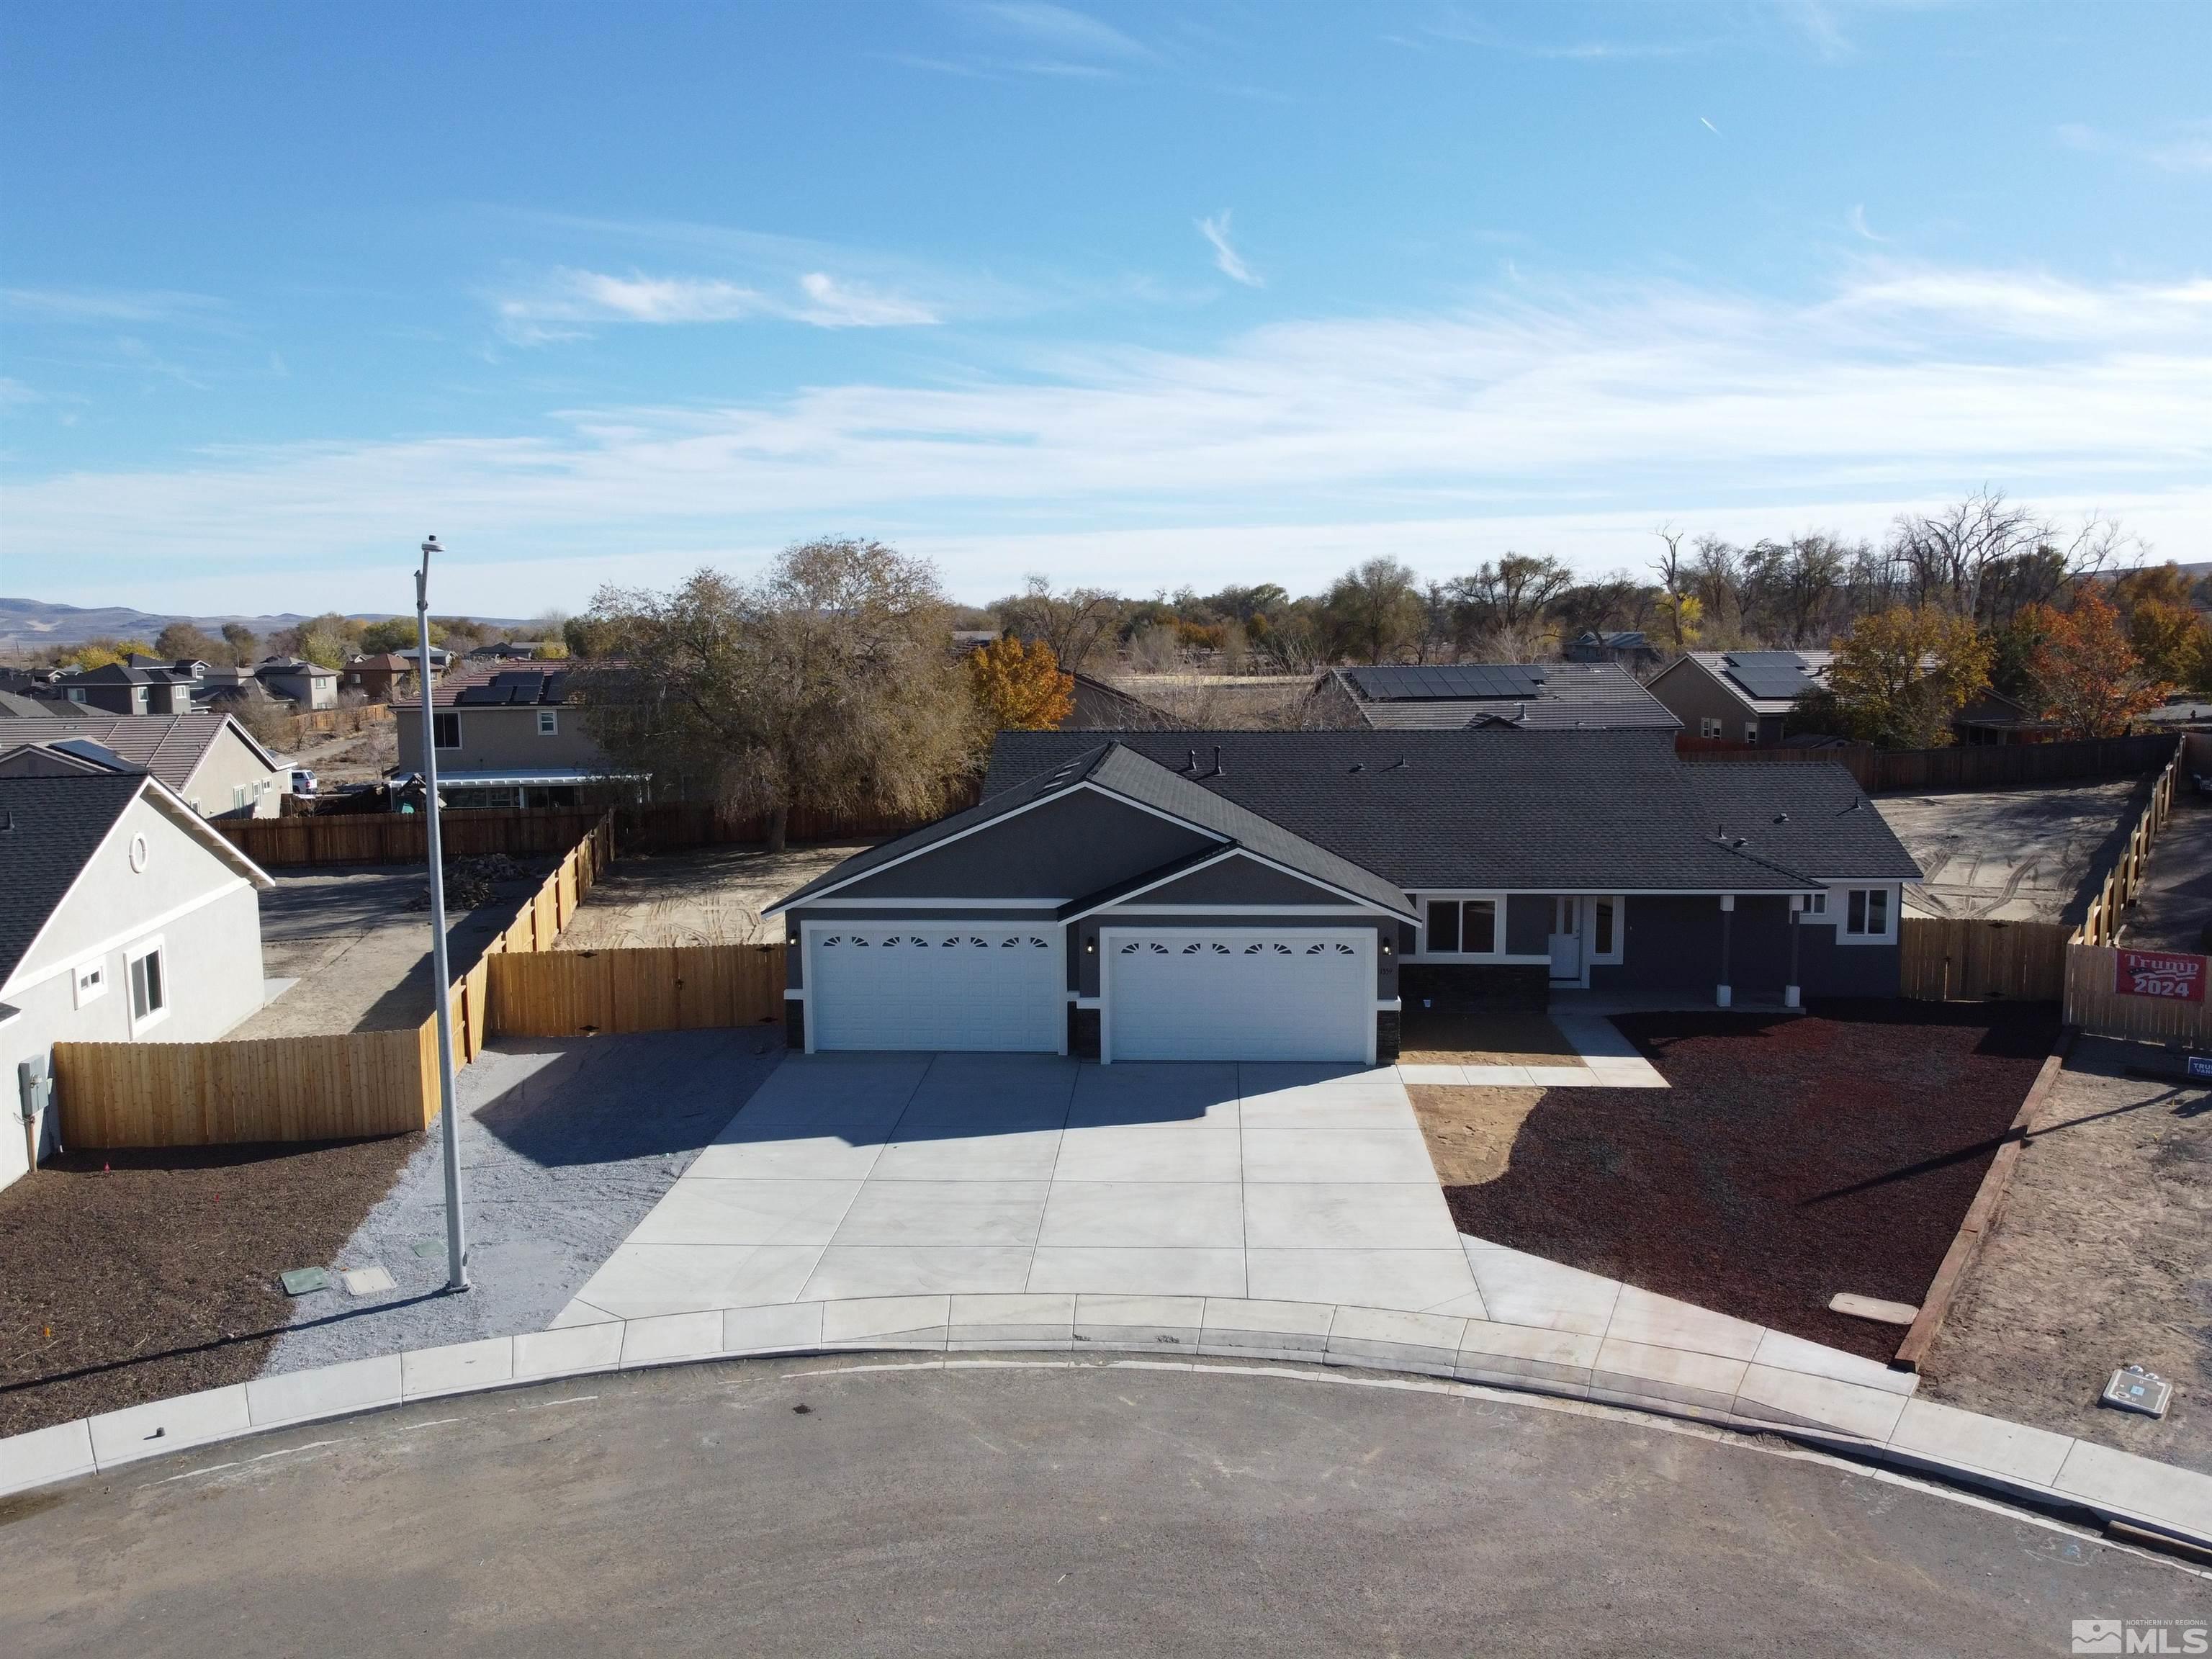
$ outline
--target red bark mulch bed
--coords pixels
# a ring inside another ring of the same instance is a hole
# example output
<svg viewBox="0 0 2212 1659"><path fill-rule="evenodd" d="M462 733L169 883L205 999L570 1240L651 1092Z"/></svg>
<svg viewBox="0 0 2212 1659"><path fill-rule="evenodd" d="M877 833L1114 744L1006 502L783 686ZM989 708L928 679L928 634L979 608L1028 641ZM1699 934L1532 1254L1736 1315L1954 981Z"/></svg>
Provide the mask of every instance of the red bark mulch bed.
<svg viewBox="0 0 2212 1659"><path fill-rule="evenodd" d="M374 1141L70 1153L48 1162L0 1194L0 1436L13 1434L135 1404L254 1377L289 1315L277 1274L293 1267L327 1265L389 1187L421 1139L411 1135Z"/></svg>
<svg viewBox="0 0 2212 1659"><path fill-rule="evenodd" d="M1486 1185L1446 1188L1453 1215L1462 1231L1879 1360L1893 1357L1904 1330L1828 1312L1826 1304L1838 1291L1918 1304L2057 1032L2057 1009L2041 1005L1942 1005L1902 1002L1825 1002L1799 1018L1713 1012L1623 1017L1614 1022L1669 1081L1670 1090L1552 1089L1523 1124L1505 1175Z"/></svg>

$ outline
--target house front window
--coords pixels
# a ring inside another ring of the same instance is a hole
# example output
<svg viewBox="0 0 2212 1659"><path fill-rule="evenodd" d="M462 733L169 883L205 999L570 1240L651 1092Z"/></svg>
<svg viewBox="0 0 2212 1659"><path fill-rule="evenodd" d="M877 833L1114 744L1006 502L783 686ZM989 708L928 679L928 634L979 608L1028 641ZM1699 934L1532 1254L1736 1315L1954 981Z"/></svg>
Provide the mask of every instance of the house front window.
<svg viewBox="0 0 2212 1659"><path fill-rule="evenodd" d="M538 732L540 736L558 735L558 719L556 711L547 709L539 711L537 718Z"/></svg>
<svg viewBox="0 0 2212 1659"><path fill-rule="evenodd" d="M1847 937L1866 940L1887 939L1893 933L1892 895L1887 888L1850 889L1847 894L1844 931Z"/></svg>
<svg viewBox="0 0 2212 1659"><path fill-rule="evenodd" d="M1498 950L1497 932L1498 903L1495 899L1431 899L1426 907L1425 952L1430 955L1495 955Z"/></svg>

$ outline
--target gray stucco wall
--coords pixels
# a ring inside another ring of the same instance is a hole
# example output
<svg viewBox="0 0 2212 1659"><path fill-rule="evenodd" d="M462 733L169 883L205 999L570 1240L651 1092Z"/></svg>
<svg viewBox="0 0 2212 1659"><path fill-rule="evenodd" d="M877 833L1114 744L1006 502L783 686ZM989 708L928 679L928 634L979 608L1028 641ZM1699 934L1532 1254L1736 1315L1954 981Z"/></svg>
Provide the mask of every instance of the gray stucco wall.
<svg viewBox="0 0 2212 1659"><path fill-rule="evenodd" d="M605 763L603 751L586 730L582 709L565 705L546 710L556 715L557 733L547 737L538 732L537 707L468 706L437 711L459 716L460 746L437 750L439 766L462 770L534 768L599 769ZM411 771L422 769L420 708L395 710L400 769Z"/></svg>
<svg viewBox="0 0 2212 1659"><path fill-rule="evenodd" d="M1732 744L1743 742L1745 722L1757 718L1748 706L1721 685L1700 665L1685 658L1650 683L1646 689L1682 721L1686 734L1695 738L1704 734L1700 720L1708 716L1722 720L1721 738ZM1779 737L1780 719L1773 716L1774 735ZM1762 721L1761 742L1771 740Z"/></svg>
<svg viewBox="0 0 2212 1659"><path fill-rule="evenodd" d="M17 1063L62 1041L189 1042L217 1039L262 1006L263 973L258 895L233 869L143 799L132 806L55 915L34 952L23 961L2 1000L22 1012L0 1028L0 1186L19 1176L27 1167L25 1139L17 1119ZM168 1015L133 1036L125 954L155 934L161 937ZM96 957L106 967L106 991L81 1008L75 1006L75 969ZM135 834L145 835L149 855L143 872L130 871L127 849ZM45 1150L52 1149L54 1122L46 1124Z"/></svg>
<svg viewBox="0 0 2212 1659"><path fill-rule="evenodd" d="M289 791L289 773L264 767L252 750L235 729L228 728L211 743L181 792L202 815L209 817L274 817L280 814L282 795ZM234 791L240 787L246 791L246 804L243 809L233 807Z"/></svg>
<svg viewBox="0 0 2212 1659"><path fill-rule="evenodd" d="M852 884L839 897L1041 898L1060 903L1081 898L1215 844L1196 831L1087 789L1029 810Z"/></svg>

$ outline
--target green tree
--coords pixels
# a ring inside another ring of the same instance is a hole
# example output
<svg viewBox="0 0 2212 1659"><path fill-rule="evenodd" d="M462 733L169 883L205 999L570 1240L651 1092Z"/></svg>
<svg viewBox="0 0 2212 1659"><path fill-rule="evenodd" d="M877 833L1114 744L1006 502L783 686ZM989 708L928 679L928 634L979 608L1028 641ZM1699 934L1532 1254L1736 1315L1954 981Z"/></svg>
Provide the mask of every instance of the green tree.
<svg viewBox="0 0 2212 1659"><path fill-rule="evenodd" d="M962 662L946 649L950 610L933 566L878 542L836 539L792 545L758 580L742 584L707 568L670 593L603 588L591 614L616 631L623 653L620 664L576 678L587 726L618 766L653 773L657 787L766 814L769 849L782 849L794 809L839 815L872 811L920 817L941 811L956 781L972 771L987 737Z"/></svg>
<svg viewBox="0 0 2212 1659"><path fill-rule="evenodd" d="M1940 748L1955 740L1951 721L1958 711L1987 688L1993 649L1970 619L1929 605L1917 609L1900 605L1861 618L1847 637L1837 641L1827 683L1847 734L1890 748Z"/></svg>
<svg viewBox="0 0 2212 1659"><path fill-rule="evenodd" d="M1322 627L1334 653L1376 665L1396 654L1420 634L1423 614L1415 572L1401 562L1390 557L1376 557L1361 562L1334 582L1322 605Z"/></svg>
<svg viewBox="0 0 2212 1659"><path fill-rule="evenodd" d="M417 620L411 617L394 617L368 623L362 630L358 642L361 652L374 654L416 649L419 641ZM445 626L433 618L428 628L433 646L444 646L448 635Z"/></svg>
<svg viewBox="0 0 2212 1659"><path fill-rule="evenodd" d="M222 638L228 651L230 661L238 665L249 665L258 660L262 653L262 642L254 631L242 623L233 621L222 625Z"/></svg>

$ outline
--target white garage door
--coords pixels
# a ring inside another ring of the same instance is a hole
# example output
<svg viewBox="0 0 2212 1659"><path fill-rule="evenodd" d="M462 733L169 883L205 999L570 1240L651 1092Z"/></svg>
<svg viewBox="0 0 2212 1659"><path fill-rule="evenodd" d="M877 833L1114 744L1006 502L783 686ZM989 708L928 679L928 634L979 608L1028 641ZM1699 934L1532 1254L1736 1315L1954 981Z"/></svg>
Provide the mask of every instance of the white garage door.
<svg viewBox="0 0 2212 1659"><path fill-rule="evenodd" d="M1375 936L1371 930L1161 929L1105 931L1102 937L1109 1060L1222 1059L1366 1061L1371 1057L1376 999Z"/></svg>
<svg viewBox="0 0 2212 1659"><path fill-rule="evenodd" d="M848 928L814 925L808 929L806 1023L812 1048L819 1049L979 1050L1056 1052L1064 1042L1066 973L1058 926L939 923L864 924Z"/></svg>

